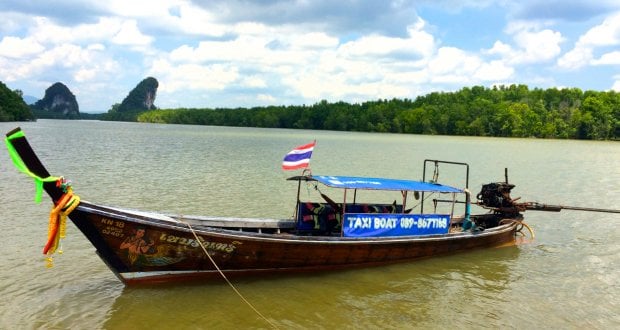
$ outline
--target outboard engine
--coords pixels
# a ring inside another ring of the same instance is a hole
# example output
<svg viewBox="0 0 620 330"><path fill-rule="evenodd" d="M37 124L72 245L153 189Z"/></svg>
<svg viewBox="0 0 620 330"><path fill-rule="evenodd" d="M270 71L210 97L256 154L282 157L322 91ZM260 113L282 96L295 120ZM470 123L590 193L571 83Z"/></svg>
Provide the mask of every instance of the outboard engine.
<svg viewBox="0 0 620 330"><path fill-rule="evenodd" d="M505 182L498 182L483 185L481 191L477 195L478 205L483 206L481 207L492 209L494 213L479 216L475 219L476 225L485 228L489 228L497 226L503 219L510 218L515 219L522 218L520 211L523 211L519 204L514 202L520 198L512 199L510 195L511 190L516 186Z"/></svg>
<svg viewBox="0 0 620 330"><path fill-rule="evenodd" d="M506 208L511 208L515 206L513 200L510 195L511 190L515 187L515 185L502 182L497 183L491 183L483 185L481 191L477 195L478 204L482 206L499 209Z"/></svg>
<svg viewBox="0 0 620 330"><path fill-rule="evenodd" d="M510 194L515 185L508 183L508 170L506 167L505 172L505 181L486 184L482 186L481 190L477 195L478 205L484 208L491 209L493 213L486 214L479 216L476 222L479 226L489 228L497 226L507 219L519 221L523 219L521 212L525 211L526 209L523 203L516 203L521 197L511 198Z"/></svg>

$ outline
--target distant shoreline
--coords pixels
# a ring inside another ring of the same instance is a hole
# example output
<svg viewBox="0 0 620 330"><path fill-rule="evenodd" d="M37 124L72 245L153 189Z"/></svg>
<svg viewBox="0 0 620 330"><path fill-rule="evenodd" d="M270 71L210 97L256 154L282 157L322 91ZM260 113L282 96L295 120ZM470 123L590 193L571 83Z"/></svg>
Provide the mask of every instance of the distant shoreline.
<svg viewBox="0 0 620 330"><path fill-rule="evenodd" d="M480 86L466 87L456 92L435 92L413 99L400 99L382 100L354 103L321 101L312 105L280 106L267 106L247 108L187 108L108 112L95 114L87 113L80 114L80 118L65 118L57 114L41 115L39 110L37 118L60 119L80 119L198 125L303 129L459 136L522 137L591 140L620 140L620 92L582 91L578 88L550 89L530 89L523 84L488 88Z"/></svg>

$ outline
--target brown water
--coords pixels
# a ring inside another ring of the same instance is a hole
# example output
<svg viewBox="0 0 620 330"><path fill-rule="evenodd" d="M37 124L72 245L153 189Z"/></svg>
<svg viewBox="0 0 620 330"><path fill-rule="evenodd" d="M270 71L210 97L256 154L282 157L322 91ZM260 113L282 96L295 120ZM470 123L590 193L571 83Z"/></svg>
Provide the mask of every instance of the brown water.
<svg viewBox="0 0 620 330"><path fill-rule="evenodd" d="M531 201L602 208L620 209L620 143L547 140L452 137L145 124L41 120L35 123L19 123L52 175L64 175L73 181L75 192L84 199L98 203L147 210L188 214L230 215L288 218L292 214L296 186L284 180L289 174L280 170L280 160L293 147L316 139L318 143L311 161L314 174L362 175L420 179L424 158L468 162L471 166L470 189L476 194L483 183L503 180L505 166L509 168L510 181L517 185L512 194ZM233 282L242 294L277 327L285 329L320 328L620 328L620 215L571 211L558 213L526 212L526 222L536 231L536 238L531 244L480 251L385 267L314 275L238 280ZM41 253L47 234L49 199L38 205L33 202L34 188L32 180L15 171L5 151L0 153L0 191L2 195L0 242L0 294L0 328L95 328L116 329L139 328L271 328L226 285L221 283L132 288L124 287L101 261L85 238L70 223L63 246L64 254L56 258L54 269L46 269ZM447 168L440 171L440 182L455 181L457 176ZM3 134L15 127L16 123L0 123Z"/></svg>

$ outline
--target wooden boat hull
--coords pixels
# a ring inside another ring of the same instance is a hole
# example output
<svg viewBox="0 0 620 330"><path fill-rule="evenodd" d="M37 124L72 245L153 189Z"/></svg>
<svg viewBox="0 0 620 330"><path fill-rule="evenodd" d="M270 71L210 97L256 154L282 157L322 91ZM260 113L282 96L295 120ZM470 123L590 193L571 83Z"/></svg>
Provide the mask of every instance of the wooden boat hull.
<svg viewBox="0 0 620 330"><path fill-rule="evenodd" d="M156 214L149 214L99 206L87 202L83 202L69 217L97 249L97 253L118 277L125 284L182 281L190 279L219 279L221 275L214 264L228 277L256 275L271 273L311 272L387 264L508 244L515 240L515 222L475 233L468 232L412 237L353 238L318 236L301 236L283 233L279 234L250 232L198 226L191 227L182 220ZM128 246L133 240L134 246Z"/></svg>

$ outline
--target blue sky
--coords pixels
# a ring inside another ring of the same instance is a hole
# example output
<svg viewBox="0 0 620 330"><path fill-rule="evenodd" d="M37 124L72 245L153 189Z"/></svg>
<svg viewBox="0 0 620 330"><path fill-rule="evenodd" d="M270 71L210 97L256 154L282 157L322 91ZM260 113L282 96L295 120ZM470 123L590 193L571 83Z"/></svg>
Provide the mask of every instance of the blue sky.
<svg viewBox="0 0 620 330"><path fill-rule="evenodd" d="M77 97L81 112L105 112L115 103L119 103L137 83L149 75L157 78L160 84L155 104L161 108L198 107L246 107L272 105L314 104L320 100L358 102L387 98L411 98L435 91L455 91L467 85L526 84L532 88L577 87L586 90L620 90L620 2L616 0L583 1L405 0L384 1L328 0L105 0L58 0L52 1L2 0L0 9L0 80L12 89L21 89L24 94L42 98L46 88L58 80L67 85Z"/></svg>

